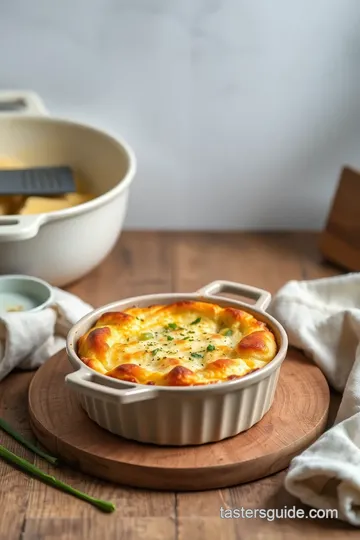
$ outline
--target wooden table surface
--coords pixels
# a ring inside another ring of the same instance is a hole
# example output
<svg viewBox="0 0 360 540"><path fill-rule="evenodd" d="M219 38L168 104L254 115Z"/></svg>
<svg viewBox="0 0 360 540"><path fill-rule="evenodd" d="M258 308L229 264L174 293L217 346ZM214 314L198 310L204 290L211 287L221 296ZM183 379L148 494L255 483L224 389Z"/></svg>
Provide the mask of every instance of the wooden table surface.
<svg viewBox="0 0 360 540"><path fill-rule="evenodd" d="M359 538L359 531L337 520L285 519L270 521L263 519L221 519L220 508L253 508L278 509L295 506L309 510L286 492L282 486L284 472L247 485L222 490L194 493L153 492L121 487L97 480L65 467L56 470L31 454L5 434L1 432L1 441L10 449L72 485L97 497L113 501L118 509L112 514L103 514L91 506L25 475L4 462L0 462L0 540L80 539L93 540L115 539L186 540L224 539L228 540L299 539L305 536L307 540ZM338 274L338 270L322 262L317 248L318 236L310 233L251 234L231 233L188 233L126 232L105 262L84 279L68 288L96 307L132 295L173 291L184 292L193 291L214 279L227 279L262 287L274 292L290 279L311 279ZM27 404L27 388L34 373L17 373L9 376L0 385L0 415L28 437L33 437L28 423ZM335 412L340 398L334 396L333 407Z"/></svg>

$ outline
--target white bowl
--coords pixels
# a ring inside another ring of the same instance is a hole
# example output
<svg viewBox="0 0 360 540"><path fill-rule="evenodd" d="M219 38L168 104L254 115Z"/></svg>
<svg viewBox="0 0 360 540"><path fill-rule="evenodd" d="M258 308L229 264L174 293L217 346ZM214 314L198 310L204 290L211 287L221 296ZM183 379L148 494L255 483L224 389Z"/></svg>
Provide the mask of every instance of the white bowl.
<svg viewBox="0 0 360 540"><path fill-rule="evenodd" d="M129 188L136 172L136 162L134 154L129 145L118 137L86 125L47 116L45 108L39 97L27 92L0 93L0 155L13 157L29 166L68 165L81 171L88 182L87 187L88 191L97 195L95 199L72 208L43 214L23 216L0 216L0 274L23 274L36 276L56 286L63 286L83 276L99 264L111 251L120 235L126 214ZM3 112L4 103L25 103L22 112Z"/></svg>

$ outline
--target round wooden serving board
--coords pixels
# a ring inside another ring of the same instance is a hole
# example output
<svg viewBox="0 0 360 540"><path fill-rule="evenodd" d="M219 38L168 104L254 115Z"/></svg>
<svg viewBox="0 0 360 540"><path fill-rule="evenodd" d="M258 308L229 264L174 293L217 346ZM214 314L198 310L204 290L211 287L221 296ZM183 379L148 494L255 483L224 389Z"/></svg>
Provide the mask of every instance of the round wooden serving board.
<svg viewBox="0 0 360 540"><path fill-rule="evenodd" d="M32 427L38 439L48 450L68 463L88 474L125 485L161 490L201 490L225 487L247 482L272 474L287 467L292 458L316 439L325 429L330 399L328 385L320 370L297 351L290 350L282 367L273 406L260 422L246 432L221 442L189 447L164 447L139 443L121 438L106 431L90 420L77 401L76 395L65 386L64 376L72 370L64 349L46 362L35 374L29 389L29 409Z"/></svg>

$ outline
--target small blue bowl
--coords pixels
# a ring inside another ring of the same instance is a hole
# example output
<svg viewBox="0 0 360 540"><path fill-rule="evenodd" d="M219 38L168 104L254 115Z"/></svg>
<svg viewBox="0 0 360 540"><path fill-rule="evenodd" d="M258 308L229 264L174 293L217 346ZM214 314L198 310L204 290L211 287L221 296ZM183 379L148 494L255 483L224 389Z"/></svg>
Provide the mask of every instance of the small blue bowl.
<svg viewBox="0 0 360 540"><path fill-rule="evenodd" d="M41 310L50 305L54 300L54 293L52 288L49 284L42 280L31 276L21 275L4 275L0 277L0 314L15 312L36 312Z"/></svg>

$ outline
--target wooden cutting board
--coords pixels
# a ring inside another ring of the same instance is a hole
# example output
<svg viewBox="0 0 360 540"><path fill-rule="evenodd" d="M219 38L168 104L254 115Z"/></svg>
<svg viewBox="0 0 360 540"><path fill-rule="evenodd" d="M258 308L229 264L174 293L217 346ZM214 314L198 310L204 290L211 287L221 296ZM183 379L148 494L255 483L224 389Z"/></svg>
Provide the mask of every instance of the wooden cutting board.
<svg viewBox="0 0 360 540"><path fill-rule="evenodd" d="M38 439L47 449L67 463L91 475L125 485L161 490L202 490L226 487L252 481L286 468L292 458L319 437L326 425L330 398L328 385L320 370L297 351L291 349L282 367L273 406L261 421L246 432L220 442L190 447L164 447L139 443L123 439L106 431L90 420L77 401L76 395L64 385L64 376L72 370L64 350L48 360L36 373L29 388L29 410L32 427Z"/></svg>
<svg viewBox="0 0 360 540"><path fill-rule="evenodd" d="M360 172L349 167L344 167L330 208L325 227L320 237L320 250L324 258L340 266L349 271L360 272L360 214L359 210L360 200Z"/></svg>

